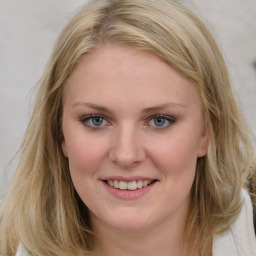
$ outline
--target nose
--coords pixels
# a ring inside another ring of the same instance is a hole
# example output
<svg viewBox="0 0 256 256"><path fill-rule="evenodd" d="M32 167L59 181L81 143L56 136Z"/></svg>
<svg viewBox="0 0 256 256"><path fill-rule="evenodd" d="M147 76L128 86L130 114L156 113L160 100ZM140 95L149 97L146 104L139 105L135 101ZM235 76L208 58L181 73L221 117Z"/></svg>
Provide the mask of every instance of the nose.
<svg viewBox="0 0 256 256"><path fill-rule="evenodd" d="M129 168L138 164L146 159L146 152L144 148L143 147L143 143L142 139L140 135L136 129L136 127L133 127L128 125L126 126L120 127L113 135L112 141L111 144L111 148L109 152L109 159L114 163L124 168Z"/></svg>

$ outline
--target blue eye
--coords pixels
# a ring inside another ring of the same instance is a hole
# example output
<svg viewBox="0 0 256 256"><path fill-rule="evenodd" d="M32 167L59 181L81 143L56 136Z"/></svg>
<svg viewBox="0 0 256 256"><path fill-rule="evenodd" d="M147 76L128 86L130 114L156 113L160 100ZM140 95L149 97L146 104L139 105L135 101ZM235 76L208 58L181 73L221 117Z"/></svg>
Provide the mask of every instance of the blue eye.
<svg viewBox="0 0 256 256"><path fill-rule="evenodd" d="M107 122L103 116L97 115L92 115L87 117L86 117L82 119L82 123L89 127L93 128L105 126L107 125Z"/></svg>
<svg viewBox="0 0 256 256"><path fill-rule="evenodd" d="M162 115L158 115L151 117L148 123L148 125L149 125L157 129L166 128L168 128L171 124L175 122L176 121L172 118L168 116Z"/></svg>
<svg viewBox="0 0 256 256"><path fill-rule="evenodd" d="M160 127L164 126L167 120L165 118L161 117L158 117L153 119L154 120L154 124L159 127Z"/></svg>
<svg viewBox="0 0 256 256"><path fill-rule="evenodd" d="M101 126L104 121L104 119L103 118L99 116L96 116L91 118L91 123L95 126Z"/></svg>

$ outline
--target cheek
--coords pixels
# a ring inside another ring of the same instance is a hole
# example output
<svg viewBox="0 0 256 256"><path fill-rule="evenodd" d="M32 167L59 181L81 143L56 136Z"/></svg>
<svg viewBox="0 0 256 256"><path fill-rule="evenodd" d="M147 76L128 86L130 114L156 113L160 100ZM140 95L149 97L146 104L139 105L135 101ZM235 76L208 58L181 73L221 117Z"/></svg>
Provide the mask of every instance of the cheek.
<svg viewBox="0 0 256 256"><path fill-rule="evenodd" d="M68 153L68 158L71 175L75 175L84 176L92 174L96 171L99 165L101 164L102 160L106 154L106 149L102 140L101 143L97 143L97 140L94 140L91 136L87 137L83 136L73 136L72 139L66 141L66 146Z"/></svg>
<svg viewBox="0 0 256 256"><path fill-rule="evenodd" d="M186 212L186 208L188 205L191 188L193 184L195 176L196 167L197 159L196 151L196 147L194 143L189 143L184 139L174 139L174 138L167 141L163 141L152 148L150 153L152 161L154 162L154 166L158 169L161 174L161 179L164 185L161 188L161 201L164 209L171 213L176 212L176 209L184 209ZM169 204L165 202L172 202Z"/></svg>
<svg viewBox="0 0 256 256"><path fill-rule="evenodd" d="M186 174L191 173L192 177L195 171L197 159L197 145L196 141L193 141L185 137L178 138L178 136L168 140L156 142L154 148L151 148L150 153L151 158L160 169L167 174L170 174L174 176L182 176L182 174Z"/></svg>
<svg viewBox="0 0 256 256"><path fill-rule="evenodd" d="M92 193L97 185L98 177L98 171L104 160L106 150L103 146L104 142L98 143L90 137L86 138L79 137L74 137L69 141L67 140L66 144L68 151L68 156L69 168L72 181L75 188L82 200L86 205L90 205L91 201L94 201L96 195Z"/></svg>

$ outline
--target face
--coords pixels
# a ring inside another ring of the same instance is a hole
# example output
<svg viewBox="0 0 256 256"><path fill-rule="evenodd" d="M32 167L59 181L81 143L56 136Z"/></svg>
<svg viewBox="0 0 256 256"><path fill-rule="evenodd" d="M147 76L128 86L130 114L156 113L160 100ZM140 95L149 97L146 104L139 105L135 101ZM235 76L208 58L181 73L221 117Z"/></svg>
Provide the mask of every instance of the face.
<svg viewBox="0 0 256 256"><path fill-rule="evenodd" d="M168 65L152 54L131 48L107 45L98 49L83 58L77 66L65 85L63 104L63 121L62 125L64 137L62 144L63 153L68 159L71 176L74 186L82 200L89 210L92 226L101 225L122 230L137 230L170 223L171 221L184 218L188 204L191 187L194 180L197 158L206 154L208 139L200 98L194 85L180 75Z"/></svg>

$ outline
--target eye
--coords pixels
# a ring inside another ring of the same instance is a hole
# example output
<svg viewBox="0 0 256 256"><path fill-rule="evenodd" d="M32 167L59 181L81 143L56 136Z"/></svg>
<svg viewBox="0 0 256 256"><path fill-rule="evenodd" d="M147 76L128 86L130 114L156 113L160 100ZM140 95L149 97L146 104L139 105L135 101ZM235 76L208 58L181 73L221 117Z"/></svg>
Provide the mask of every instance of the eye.
<svg viewBox="0 0 256 256"><path fill-rule="evenodd" d="M104 116L98 115L90 115L85 117L81 120L83 124L89 127L94 128L99 128L104 127L108 125L109 125L108 121L106 120Z"/></svg>
<svg viewBox="0 0 256 256"><path fill-rule="evenodd" d="M171 117L163 115L155 115L157 116L150 117L149 121L147 122L147 126L148 125L154 128L159 129L168 128L171 124L175 122L175 119Z"/></svg>

